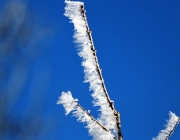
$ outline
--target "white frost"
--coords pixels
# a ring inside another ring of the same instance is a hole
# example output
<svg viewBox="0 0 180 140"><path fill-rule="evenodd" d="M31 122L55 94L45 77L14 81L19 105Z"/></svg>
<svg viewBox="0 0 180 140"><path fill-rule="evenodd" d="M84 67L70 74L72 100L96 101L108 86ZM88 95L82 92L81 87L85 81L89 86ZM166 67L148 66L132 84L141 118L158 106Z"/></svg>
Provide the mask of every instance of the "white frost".
<svg viewBox="0 0 180 140"><path fill-rule="evenodd" d="M93 91L92 96L94 100L93 101L94 106L100 106L99 112L100 111L101 112L100 117L98 120L101 124L108 128L117 136L117 130L116 121L113 113L105 96L102 86L102 82L99 78L98 72L97 72L96 68L96 64L94 60L94 57L92 53L91 46L86 30L86 27L85 22L82 16L81 15L80 6L85 4L83 2L65 1L66 5L65 9L65 13L64 15L68 17L74 25L74 39L76 44L77 42L78 50L78 55L83 59L82 64L84 68L85 77L85 81L83 82L87 82L90 83L90 90Z"/></svg>
<svg viewBox="0 0 180 140"><path fill-rule="evenodd" d="M165 140L166 137L167 139L167 137L171 132L175 126L178 122L179 121L179 117L174 114L175 113L170 112L169 115L169 120L167 120L167 124L165 126L166 128L165 129L160 131L160 132L156 138L153 138L153 140Z"/></svg>

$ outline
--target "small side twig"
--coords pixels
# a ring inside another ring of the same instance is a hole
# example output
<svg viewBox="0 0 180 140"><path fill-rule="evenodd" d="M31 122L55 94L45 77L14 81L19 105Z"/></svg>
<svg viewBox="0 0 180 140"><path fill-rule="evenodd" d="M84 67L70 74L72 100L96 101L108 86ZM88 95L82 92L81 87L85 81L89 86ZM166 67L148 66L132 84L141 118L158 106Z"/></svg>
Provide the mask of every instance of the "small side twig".
<svg viewBox="0 0 180 140"><path fill-rule="evenodd" d="M84 111L91 119L92 120L98 124L104 131L109 132L110 132L111 136L112 135L114 136L112 137L116 140L118 139L111 133L112 132L105 127L98 121L87 111L79 104L76 102L77 103L76 106L78 106L82 111L83 109L83 113Z"/></svg>

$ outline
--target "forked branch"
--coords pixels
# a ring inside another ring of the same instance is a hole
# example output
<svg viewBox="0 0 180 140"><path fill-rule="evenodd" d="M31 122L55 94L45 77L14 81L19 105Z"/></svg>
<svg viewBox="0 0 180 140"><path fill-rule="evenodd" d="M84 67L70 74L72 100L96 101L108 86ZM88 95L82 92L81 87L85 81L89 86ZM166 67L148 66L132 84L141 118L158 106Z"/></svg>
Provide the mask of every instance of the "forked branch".
<svg viewBox="0 0 180 140"><path fill-rule="evenodd" d="M95 48L93 43L92 34L91 30L89 28L84 8L84 2L77 2L73 1L65 0L66 5L65 9L65 13L64 15L68 17L74 25L74 29L75 31L74 35L75 43L77 43L79 49L78 55L83 58L82 66L84 67L85 78L85 82L90 82L90 88L93 92L92 96L94 98L93 102L94 106L100 106L100 112L101 110L100 118L96 120L92 115L76 102L79 100L73 98L70 92L64 93L59 98L58 104L63 104L66 111L66 115L73 111L73 115L77 118L78 121L87 123L87 128L89 129L89 133L93 136L94 140L122 140L122 137L120 121L120 114L116 110L114 106L114 102L110 98L107 91L102 75L102 71L99 65L97 57ZM175 130L180 121L180 118L173 113L169 112L170 117L167 124L165 129L160 132L156 138L153 138L153 140L168 140L171 135Z"/></svg>

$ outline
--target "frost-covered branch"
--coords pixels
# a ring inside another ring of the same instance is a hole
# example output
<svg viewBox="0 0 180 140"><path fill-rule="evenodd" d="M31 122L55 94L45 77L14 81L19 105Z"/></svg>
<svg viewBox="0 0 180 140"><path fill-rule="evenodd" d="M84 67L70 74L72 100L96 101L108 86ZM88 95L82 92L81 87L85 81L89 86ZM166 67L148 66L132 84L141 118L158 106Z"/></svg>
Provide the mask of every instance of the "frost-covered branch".
<svg viewBox="0 0 180 140"><path fill-rule="evenodd" d="M175 130L175 129L179 123L180 122L180 118L173 113L171 111L169 114L169 120L167 120L167 124L164 126L167 127L163 130L161 130L161 131L156 138L153 138L153 140L168 140L169 138Z"/></svg>
<svg viewBox="0 0 180 140"><path fill-rule="evenodd" d="M81 106L77 102L78 100L73 98L70 92L63 92L58 101L57 104L61 104L65 107L66 115L72 111L73 114L77 119L79 121L87 124L86 128L90 129L89 130L89 134L93 136L94 140L112 140L116 139L118 140L122 140L122 137L120 121L120 114L116 110L114 106L114 101L111 100L108 94L104 81L102 74L102 70L99 65L97 56L92 37L92 32L89 27L88 24L84 8L84 3L82 2L65 0L66 5L65 10L65 15L70 19L74 26L74 36L73 34L74 41L77 45L78 49L78 54L82 59L82 65L84 68L85 78L85 82L90 84L90 90L92 91L93 103L94 106L99 106L100 108L99 110L101 113L98 119L96 119L87 111ZM180 118L171 112L169 113L170 117L167 124L165 129L161 131L157 137L152 140L168 140L168 139L174 131L176 127L180 121Z"/></svg>
<svg viewBox="0 0 180 140"><path fill-rule="evenodd" d="M57 100L57 104L62 104L64 106L67 116L71 111L73 114L73 116L75 116L79 122L85 123L88 125L85 127L89 129L89 133L94 139L95 140L117 140L117 138L105 127L92 116L89 111L87 111L77 102L78 100L73 98L71 92L69 91L67 92L62 92L61 97L60 95L58 102Z"/></svg>
<svg viewBox="0 0 180 140"><path fill-rule="evenodd" d="M117 135L119 140L121 140L122 136L120 126L120 117L119 113L115 110L114 105L114 103L110 98L106 89L104 81L102 76L102 72L97 59L96 52L93 42L91 31L89 28L86 17L84 7L84 3L82 2L69 1L65 1L66 5L65 9L65 13L64 15L68 17L74 25L74 29L75 31L74 35L75 43L77 43L79 54L80 58L81 56L83 60L82 65L84 68L85 78L85 82L89 82L90 84L90 90L92 90L93 91L92 96L94 98L93 102L94 106L100 106L100 112L101 110L100 118L97 120L102 124L108 128L116 135Z"/></svg>
<svg viewBox="0 0 180 140"><path fill-rule="evenodd" d="M97 57L95 48L93 43L92 34L91 36L92 31L89 28L86 17L84 7L84 5L81 5L81 13L83 18L85 22L86 27L86 31L88 35L91 45L91 50L93 54L95 63L96 63L96 67L98 74L99 78L101 81L101 85L106 98L110 108L111 108L115 117L118 131L118 136L121 137L122 137L120 126L120 116L119 111L118 113L114 107L114 103L111 99L110 101L110 98L106 89L106 87L102 76L102 72L98 62L98 58Z"/></svg>

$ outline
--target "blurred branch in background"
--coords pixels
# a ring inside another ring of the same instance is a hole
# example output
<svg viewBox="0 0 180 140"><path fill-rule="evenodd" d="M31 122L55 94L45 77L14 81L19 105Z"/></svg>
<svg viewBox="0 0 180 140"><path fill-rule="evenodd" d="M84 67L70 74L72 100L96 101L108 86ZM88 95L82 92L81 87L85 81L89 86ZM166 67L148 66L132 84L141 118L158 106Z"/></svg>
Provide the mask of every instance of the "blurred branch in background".
<svg viewBox="0 0 180 140"><path fill-rule="evenodd" d="M41 45L37 45L38 41L43 39L37 36L37 33L41 31L36 29L36 23L34 19L33 11L28 7L28 4L22 1L9 1L1 8L0 13L0 139L24 139L33 138L34 136L38 137L39 128L43 126L43 121L42 114L46 105L48 94L48 89L50 84L51 76L51 67L46 64L42 64L39 66L34 66L35 62L40 59L43 51L42 50Z"/></svg>
<svg viewBox="0 0 180 140"><path fill-rule="evenodd" d="M6 102L9 111L10 107L11 108L15 101L18 96L19 96L23 86L26 82L28 77L28 72L26 68L27 68L30 63L30 62L27 57L23 51L25 47L28 47L28 43L30 42L32 34L32 30L33 26L32 21L32 17L30 13L26 8L26 5L22 3L18 2L10 2L2 9L0 19L0 51L1 75L3 75L3 78L1 78L1 96L5 96L7 101ZM3 98L0 99L3 100Z"/></svg>

